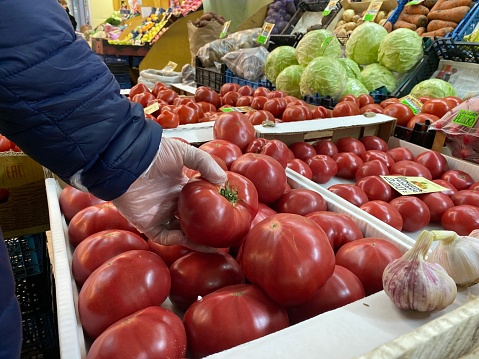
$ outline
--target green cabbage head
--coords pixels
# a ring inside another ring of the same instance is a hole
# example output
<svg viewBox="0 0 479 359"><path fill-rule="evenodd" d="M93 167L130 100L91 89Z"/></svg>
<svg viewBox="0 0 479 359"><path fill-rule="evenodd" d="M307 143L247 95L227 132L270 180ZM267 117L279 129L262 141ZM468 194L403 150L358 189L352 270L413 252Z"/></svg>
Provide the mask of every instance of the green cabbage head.
<svg viewBox="0 0 479 359"><path fill-rule="evenodd" d="M457 92L451 84L443 80L439 79L429 79L425 80L414 86L410 93L412 95L416 97L427 96L435 98L440 98L448 96L457 96Z"/></svg>
<svg viewBox="0 0 479 359"><path fill-rule="evenodd" d="M323 96L330 96L334 98L339 98L344 91L346 84L347 77L345 69L337 59L329 57L318 57L311 61L306 67L303 73L300 83L301 96L312 95L318 93Z"/></svg>
<svg viewBox="0 0 479 359"><path fill-rule="evenodd" d="M301 65L292 65L283 70L276 78L276 89L282 91L286 92L289 96L293 96L298 98L302 98L300 88L300 83L301 77L304 71L305 67Z"/></svg>
<svg viewBox="0 0 479 359"><path fill-rule="evenodd" d="M414 68L423 57L423 43L421 38L415 31L404 28L399 28L388 34L381 42L379 47L378 60L381 64L390 70L400 73L406 72Z"/></svg>
<svg viewBox="0 0 479 359"><path fill-rule="evenodd" d="M382 26L373 22L365 22L355 28L352 33L346 44L346 56L357 63L359 65L366 65L374 63L378 61L378 52L381 41L385 38L388 33L386 29Z"/></svg>
<svg viewBox="0 0 479 359"><path fill-rule="evenodd" d="M370 92L380 87L384 86L387 88L388 92L392 92L397 86L396 79L391 71L385 67L378 63L373 63L363 68L361 72L361 81L367 89Z"/></svg>
<svg viewBox="0 0 479 359"><path fill-rule="evenodd" d="M290 46L281 46L276 48L267 56L265 64L265 74L267 79L273 83L275 83L277 77L281 71L288 67L292 65L298 65L295 54L295 49Z"/></svg>
<svg viewBox="0 0 479 359"><path fill-rule="evenodd" d="M345 68L347 75L348 78L359 79L360 79L360 69L358 65L352 60L348 58L340 58L339 60L340 62Z"/></svg>
<svg viewBox="0 0 479 359"><path fill-rule="evenodd" d="M333 35L331 31L324 29L319 30L314 30L307 33L299 42L296 48L296 57L299 64L306 65L312 61L313 59L321 56L328 57L339 58L341 51L341 45L338 39Z"/></svg>
<svg viewBox="0 0 479 359"><path fill-rule="evenodd" d="M357 97L362 94L369 94L369 92L366 88L359 80L351 78L347 78L346 86L345 90L341 96L341 97L347 95L353 95Z"/></svg>

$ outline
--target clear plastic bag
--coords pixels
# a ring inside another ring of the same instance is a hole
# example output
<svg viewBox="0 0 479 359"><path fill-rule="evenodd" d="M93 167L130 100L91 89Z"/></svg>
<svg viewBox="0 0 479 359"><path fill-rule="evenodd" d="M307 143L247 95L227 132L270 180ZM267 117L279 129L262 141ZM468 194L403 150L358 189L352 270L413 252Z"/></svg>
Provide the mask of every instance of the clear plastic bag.
<svg viewBox="0 0 479 359"><path fill-rule="evenodd" d="M242 49L235 51L229 53L222 58L222 60L235 75L250 81L255 81L264 74L264 70L266 59L269 53L264 47L254 48Z"/></svg>
<svg viewBox="0 0 479 359"><path fill-rule="evenodd" d="M195 69L196 68L191 65L187 64L182 67L181 75L182 73L182 81L181 81L183 85L191 86L195 86L195 80L196 82L195 75Z"/></svg>
<svg viewBox="0 0 479 359"><path fill-rule="evenodd" d="M140 72L140 75L138 79L138 83L141 83L148 87L150 90L154 87L156 83L161 82L169 87L174 83L182 83L182 74L179 72L169 72L161 70L153 69L148 69Z"/></svg>

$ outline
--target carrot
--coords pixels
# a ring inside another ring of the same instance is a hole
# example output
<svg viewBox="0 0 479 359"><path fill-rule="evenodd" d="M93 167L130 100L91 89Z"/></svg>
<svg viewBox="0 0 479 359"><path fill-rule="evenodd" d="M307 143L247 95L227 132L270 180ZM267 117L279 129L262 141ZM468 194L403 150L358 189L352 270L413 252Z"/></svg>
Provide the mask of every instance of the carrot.
<svg viewBox="0 0 479 359"><path fill-rule="evenodd" d="M426 15L410 15L403 12L399 17L399 20L405 21L415 25L417 29L417 27L422 27L427 25L428 19Z"/></svg>
<svg viewBox="0 0 479 359"><path fill-rule="evenodd" d="M437 0L434 5L430 8L430 11L433 11L438 10L442 3L446 1L447 0ZM427 6L426 3L425 5Z"/></svg>
<svg viewBox="0 0 479 359"><path fill-rule="evenodd" d="M441 3L437 10L444 10L456 8L460 6L466 6L471 7L472 3L472 1L470 0L445 0L445 1Z"/></svg>
<svg viewBox="0 0 479 359"><path fill-rule="evenodd" d="M450 21L458 23L465 17L467 13L470 9L468 6L459 6L459 7L452 9L430 11L427 16L429 20L439 20Z"/></svg>
<svg viewBox="0 0 479 359"><path fill-rule="evenodd" d="M427 32L430 32L438 30L442 28L453 27L451 28L456 28L458 24L454 22L449 21L437 20L432 20L428 23L427 28Z"/></svg>
<svg viewBox="0 0 479 359"><path fill-rule="evenodd" d="M399 28L406 28L415 31L417 28L417 26L408 22L401 20L397 20L393 27L394 31L395 30Z"/></svg>
<svg viewBox="0 0 479 359"><path fill-rule="evenodd" d="M393 29L393 27L391 22L387 21L383 26L388 32L389 34Z"/></svg>
<svg viewBox="0 0 479 359"><path fill-rule="evenodd" d="M451 27L447 27L434 31L430 32L426 32L421 35L423 37L443 37L450 32L451 32L455 29Z"/></svg>
<svg viewBox="0 0 479 359"><path fill-rule="evenodd" d="M420 27L416 29L417 34L421 36L422 34L426 32L426 28L424 27Z"/></svg>
<svg viewBox="0 0 479 359"><path fill-rule="evenodd" d="M419 4L417 5L415 5L405 6L405 13L411 15L427 15L429 11L429 10L426 6Z"/></svg>
<svg viewBox="0 0 479 359"><path fill-rule="evenodd" d="M425 0L423 3L423 5L427 7L429 9L431 9L436 4L437 0Z"/></svg>

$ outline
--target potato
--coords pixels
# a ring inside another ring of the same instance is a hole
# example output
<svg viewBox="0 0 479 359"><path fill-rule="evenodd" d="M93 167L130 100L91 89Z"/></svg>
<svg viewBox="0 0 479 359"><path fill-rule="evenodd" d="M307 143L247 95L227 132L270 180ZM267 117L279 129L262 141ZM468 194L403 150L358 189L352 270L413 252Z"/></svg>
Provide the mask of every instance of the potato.
<svg viewBox="0 0 479 359"><path fill-rule="evenodd" d="M383 26L387 21L387 18L385 18L379 21L379 25Z"/></svg>
<svg viewBox="0 0 479 359"><path fill-rule="evenodd" d="M379 23L382 19L386 18L387 15L385 11L379 11L376 16L375 21L377 23Z"/></svg>
<svg viewBox="0 0 479 359"><path fill-rule="evenodd" d="M345 36L349 37L352 33L354 31L350 30L352 31L347 31L345 35Z"/></svg>
<svg viewBox="0 0 479 359"><path fill-rule="evenodd" d="M348 22L345 26L346 31L351 31L355 29L357 25L357 23L353 22Z"/></svg>
<svg viewBox="0 0 479 359"><path fill-rule="evenodd" d="M339 20L341 21L337 21L339 22L337 23L335 28L337 28L346 24L346 21L342 20Z"/></svg>
<svg viewBox="0 0 479 359"><path fill-rule="evenodd" d="M342 17L345 22L351 22L353 17L355 16L355 13L353 9L348 9L343 12L343 16Z"/></svg>
<svg viewBox="0 0 479 359"><path fill-rule="evenodd" d="M360 20L362 19L360 15L357 15L353 16L353 17L352 21L356 22L356 23Z"/></svg>
<svg viewBox="0 0 479 359"><path fill-rule="evenodd" d="M335 30L334 33L336 36L342 37L346 36L347 32L345 28L343 28L338 31Z"/></svg>

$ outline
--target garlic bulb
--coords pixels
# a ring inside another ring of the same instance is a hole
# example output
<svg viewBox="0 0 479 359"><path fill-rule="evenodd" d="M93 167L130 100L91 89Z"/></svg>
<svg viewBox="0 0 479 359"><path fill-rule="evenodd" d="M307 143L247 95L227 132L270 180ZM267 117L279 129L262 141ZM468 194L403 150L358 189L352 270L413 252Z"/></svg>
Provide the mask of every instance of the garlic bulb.
<svg viewBox="0 0 479 359"><path fill-rule="evenodd" d="M383 286L384 290L389 297L398 308L408 310L413 310L421 312L428 312L438 310L442 310L454 302L457 294L457 287L453 280L441 266L435 263L429 263L424 259L433 241L432 233L424 230L419 236L414 246L400 258L393 261L387 265L383 273Z"/></svg>
<svg viewBox="0 0 479 359"><path fill-rule="evenodd" d="M427 261L433 263L437 263L441 265L454 280L458 286L470 286L479 282L479 238L473 236L474 232L467 236L460 236L452 231L431 231L434 240L438 240L439 244L428 257Z"/></svg>

